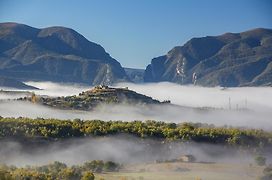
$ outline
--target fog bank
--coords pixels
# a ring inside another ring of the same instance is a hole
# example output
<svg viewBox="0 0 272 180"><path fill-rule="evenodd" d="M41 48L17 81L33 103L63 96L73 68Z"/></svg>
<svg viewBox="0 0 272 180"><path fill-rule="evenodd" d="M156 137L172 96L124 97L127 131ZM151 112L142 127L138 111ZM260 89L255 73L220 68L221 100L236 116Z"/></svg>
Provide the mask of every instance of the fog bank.
<svg viewBox="0 0 272 180"><path fill-rule="evenodd" d="M182 86L170 83L138 84L123 83L115 86L118 87L126 87L159 100L170 100L175 105L129 105L125 104L113 105L101 105L91 111L62 110L27 102L6 100L21 97L29 94L16 93L6 94L0 92L0 116L7 117L27 117L34 118L41 117L45 118L72 119L79 118L85 120L99 119L102 120L120 120L124 121L143 120L151 120L180 123L185 122L196 122L212 124L219 126L227 125L229 126L253 128L260 128L271 131L272 127L271 116L272 118L272 88L266 87L260 87L230 88L223 90L219 87L209 88L190 86ZM183 154L192 154L196 157L198 161L214 161L218 162L253 163L253 155L247 152L215 145L200 144L175 142L163 144L153 140L142 140L139 138L124 136L109 137L73 139L51 143L45 146L22 144L14 141L2 140L0 150L0 162L9 164L22 165L30 164L35 165L47 164L53 161L60 161L70 165L75 164L80 164L86 161L99 159L115 161L121 163L152 162L156 160L164 160L176 158ZM61 84L49 82L28 82L27 84L43 89L33 91L40 95L61 96L74 95L92 88L87 86L75 84Z"/></svg>
<svg viewBox="0 0 272 180"><path fill-rule="evenodd" d="M236 109L236 104L240 108L259 109L257 110L266 109L272 109L272 87L242 87L232 88L212 87L204 87L188 85L189 86L182 86L177 84L166 82L160 83L137 84L127 83L120 83L115 86L127 87L140 93L151 96L156 99L161 100L169 99L172 103L184 106L197 107L205 107L224 108L229 109L229 97L230 99L231 109Z"/></svg>
<svg viewBox="0 0 272 180"><path fill-rule="evenodd" d="M63 96L76 95L91 88L92 88L92 86L88 86L83 84L65 83L44 82L36 82L31 81L27 82L24 82L25 84L33 86L38 88L42 90L35 90L31 92L34 92L39 95L58 96Z"/></svg>
<svg viewBox="0 0 272 180"><path fill-rule="evenodd" d="M1 141L0 156L0 162L19 166L48 164L54 161L58 161L63 162L69 165L81 164L87 161L98 160L112 161L122 163L149 163L158 160L167 160L176 159L183 155L191 154L195 156L197 161L202 162L218 162L241 163L252 163L254 155L249 152L243 151L243 152L233 148L228 148L217 145L200 144L176 142L161 143L161 142L149 139L142 140L133 136L118 135L120 136L103 137L91 138L71 139L68 141L62 140L64 141L53 142L43 145L32 144L24 142L24 145L18 142L12 141Z"/></svg>
<svg viewBox="0 0 272 180"><path fill-rule="evenodd" d="M187 122L197 122L213 124L220 126L226 125L231 126L236 126L252 128L262 128L266 130L272 130L272 124L271 120L272 114L272 88L266 87L258 87L232 88L221 90L220 87L209 88L190 86L185 86L169 83L139 84L131 84L125 83L116 85L116 87L127 87L138 92L151 96L156 99L163 100L169 99L174 104L180 105L179 106L167 105L162 106L154 105L148 106L126 105L102 105L98 107L93 111L83 111L61 110L26 102L0 101L0 116L7 117L29 117L33 118L40 117L47 118L70 119L79 118L85 120L99 119L104 120L121 120L125 121L140 120L153 120L178 123ZM74 84L60 84L49 82L28 82L27 84L35 86L44 90L36 90L35 94L55 96L68 95L73 95L91 88L90 87ZM0 94L0 99L16 98L24 96L23 94L6 95ZM211 107L217 109L199 109L196 107ZM229 108L229 97L230 100L231 110ZM248 110L240 110L246 107L247 106Z"/></svg>

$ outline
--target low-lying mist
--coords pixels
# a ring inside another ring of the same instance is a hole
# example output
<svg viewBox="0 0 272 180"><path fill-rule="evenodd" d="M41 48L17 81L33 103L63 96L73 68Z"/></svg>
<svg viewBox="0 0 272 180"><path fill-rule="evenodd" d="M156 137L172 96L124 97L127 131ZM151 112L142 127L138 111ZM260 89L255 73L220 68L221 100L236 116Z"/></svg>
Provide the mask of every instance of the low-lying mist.
<svg viewBox="0 0 272 180"><path fill-rule="evenodd" d="M1 93L0 91L0 100L15 99L22 97L29 96L29 93L20 93L22 92L18 93Z"/></svg>
<svg viewBox="0 0 272 180"><path fill-rule="evenodd" d="M21 143L19 142L9 140L1 141L0 156L0 162L12 165L22 166L27 165L36 165L47 164L56 161L64 162L69 165L81 164L87 161L96 160L114 161L120 163L151 163L157 160L167 160L176 159L183 155L192 154L198 162L217 162L240 163L250 163L254 162L254 155L246 151L239 151L238 149L216 145L187 143L179 142L164 142L148 139L142 139L126 135L119 135L117 136L92 138L92 137L77 139L72 139L42 144Z"/></svg>
<svg viewBox="0 0 272 180"><path fill-rule="evenodd" d="M17 117L21 116L34 118L39 117L47 118L70 119L78 118L88 120L96 119L107 120L121 120L125 121L140 120L153 120L180 123L183 122L197 122L213 124L220 126L226 125L253 128L260 128L271 131L272 127L271 119L272 115L272 88L268 87L255 87L229 88L222 91L220 87L208 88L193 86L183 86L171 83L136 84L126 83L116 85L116 87L128 87L131 89L160 100L171 100L172 103L180 106L168 105L159 106L157 105L146 106L130 105L102 105L89 112L85 111L61 110L26 102L0 101L0 115L6 117ZM35 86L44 90L36 90L35 93L42 95L59 96L74 95L91 88L86 86L69 84L60 84L49 82L27 82L27 84ZM197 109L200 107L211 107L217 109ZM1 95L0 98L8 100Z"/></svg>
<svg viewBox="0 0 272 180"><path fill-rule="evenodd" d="M234 111L212 110L202 110L178 107L169 105L160 106L156 105L146 106L143 109L143 106L121 105L102 105L89 112L72 110L61 110L26 102L5 101L0 103L0 112L2 117L28 117L33 118L40 117L44 118L71 119L80 118L78 119L89 120L98 119L107 121L108 120L120 120L124 121L143 120L155 120L159 121L180 123L185 122L198 122L212 124L219 126L235 126L251 128L261 128L267 130L272 130L271 119L271 112L261 112L263 113L252 111Z"/></svg>
<svg viewBox="0 0 272 180"><path fill-rule="evenodd" d="M57 96L61 96L76 95L83 91L85 91L91 88L91 86L87 86L82 84L64 83L45 82L34 82L30 81L32 82L26 82L26 84L27 84L38 88L42 90L34 90L33 92L40 95Z"/></svg>
<svg viewBox="0 0 272 180"><path fill-rule="evenodd" d="M196 122L212 124L219 126L226 125L253 128L261 128L267 130L272 130L272 125L271 121L272 113L272 88L266 87L229 88L222 91L220 87L208 88L193 86L182 86L170 83L138 84L123 83L115 85L117 87L126 87L159 100L170 100L174 105L167 104L163 105L129 105L125 104L113 105L100 105L92 111L61 110L28 102L7 100L9 99L23 97L30 94L18 93L10 94L0 93L0 116L7 117L28 117L32 118L41 117L46 118L69 119L79 118L85 120L99 119L104 120L120 120L124 121L143 120L153 120L178 123L187 122ZM164 142L148 139L144 139L122 135L109 137L83 138L64 140L42 144L21 142L13 140L1 140L0 155L0 163L12 164L18 166L47 164L53 161L60 161L69 165L80 164L87 161L96 160L114 161L120 163L134 163L153 162L156 160L169 160L185 154L192 154L196 157L197 161L214 162L249 163L253 163L253 157L255 156L248 151L243 151L233 148L216 145L195 143L173 142ZM74 95L92 88L87 86L70 84L60 84L49 82L26 82L28 84L39 88L43 90L34 90L35 93L40 95L61 96ZM270 158L271 152L266 156ZM207 109L202 107L212 107Z"/></svg>
<svg viewBox="0 0 272 180"><path fill-rule="evenodd" d="M236 109L236 105L239 108L245 108L262 110L263 109L272 109L272 87L241 87L233 88L211 87L202 87L189 85L187 86L182 86L177 84L166 82L161 83L136 84L128 83L124 83L118 84L115 86L127 87L140 93L151 96L154 98L162 101L168 99L173 103L183 106L196 107L205 107L222 108L229 109L229 98L230 100L231 109Z"/></svg>

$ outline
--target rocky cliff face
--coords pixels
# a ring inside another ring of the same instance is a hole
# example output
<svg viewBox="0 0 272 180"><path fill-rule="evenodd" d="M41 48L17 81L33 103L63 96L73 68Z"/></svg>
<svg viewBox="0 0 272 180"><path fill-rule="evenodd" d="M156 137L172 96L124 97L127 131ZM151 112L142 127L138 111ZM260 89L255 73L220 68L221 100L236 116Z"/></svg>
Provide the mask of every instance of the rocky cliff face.
<svg viewBox="0 0 272 180"><path fill-rule="evenodd" d="M143 79L145 70L144 69L128 68L124 68L126 73L130 80L134 83L143 83Z"/></svg>
<svg viewBox="0 0 272 180"><path fill-rule="evenodd" d="M268 29L256 29L240 33L227 33L220 36L211 36L199 38L193 38L182 46L175 47L165 55L152 59L151 64L146 67L144 78L144 82L151 82L168 81L183 84L195 84L207 86L249 86L270 85L272 81L272 30Z"/></svg>
<svg viewBox="0 0 272 180"><path fill-rule="evenodd" d="M26 25L14 23L0 23L0 75L11 77L24 80L42 80L59 81L78 82L92 84L108 84L128 80L124 70L121 66L119 62L114 59L105 51L103 47L95 43L89 41L84 37L75 31L71 29L63 27L52 27L41 29L34 28Z"/></svg>

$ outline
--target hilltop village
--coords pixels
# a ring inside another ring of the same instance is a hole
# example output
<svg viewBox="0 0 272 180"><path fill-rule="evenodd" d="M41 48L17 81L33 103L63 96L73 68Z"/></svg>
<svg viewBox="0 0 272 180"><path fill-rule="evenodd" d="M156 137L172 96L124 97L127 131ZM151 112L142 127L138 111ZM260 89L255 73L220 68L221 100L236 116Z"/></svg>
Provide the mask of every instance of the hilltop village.
<svg viewBox="0 0 272 180"><path fill-rule="evenodd" d="M129 88L115 88L103 85L99 85L90 90L83 92L78 95L69 96L63 97L65 96L58 97L40 96L33 93L30 97L19 98L18 100L22 100L44 105L55 107L62 109L69 109L86 110L90 110L94 108L100 104L143 104L141 105L150 104L169 104L171 101L165 101L161 102L152 98L128 89Z"/></svg>

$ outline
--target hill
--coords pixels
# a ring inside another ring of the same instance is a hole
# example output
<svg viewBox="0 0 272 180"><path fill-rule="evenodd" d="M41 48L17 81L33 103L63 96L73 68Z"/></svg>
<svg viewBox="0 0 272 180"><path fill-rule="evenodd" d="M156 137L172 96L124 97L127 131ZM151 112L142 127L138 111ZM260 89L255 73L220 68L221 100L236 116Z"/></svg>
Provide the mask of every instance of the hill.
<svg viewBox="0 0 272 180"><path fill-rule="evenodd" d="M62 97L52 97L38 96L34 94L30 97L21 98L18 100L25 100L40 104L58 108L65 109L89 110L91 110L101 104L152 104L171 103L167 101L162 102L152 99L151 97L140 94L126 88L114 88L106 86L99 85L88 91L83 92L78 95Z"/></svg>
<svg viewBox="0 0 272 180"><path fill-rule="evenodd" d="M40 29L34 28L23 24L11 23L0 23L0 75L15 78L21 80L50 81L57 81L76 82L92 84L108 84L128 80L124 70L121 66L119 62L114 59L105 51L103 47L86 39L85 37L73 30L65 27L51 27Z"/></svg>
<svg viewBox="0 0 272 180"><path fill-rule="evenodd" d="M151 63L146 68L144 76L144 82L151 82L168 81L183 84L195 84L206 86L225 86L229 87L236 86L260 86L271 85L272 79L272 30L259 28L240 33L228 33L218 36L210 36L198 38L193 38L182 46L175 47L165 55L152 59Z"/></svg>
<svg viewBox="0 0 272 180"><path fill-rule="evenodd" d="M17 80L11 78L3 77L0 76L0 87L9 88L19 89L30 90L38 89L38 88L24 84L24 83Z"/></svg>

